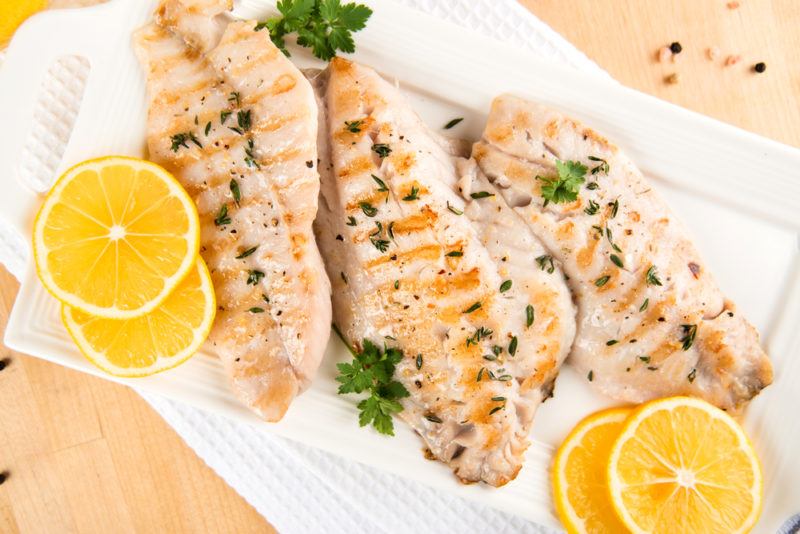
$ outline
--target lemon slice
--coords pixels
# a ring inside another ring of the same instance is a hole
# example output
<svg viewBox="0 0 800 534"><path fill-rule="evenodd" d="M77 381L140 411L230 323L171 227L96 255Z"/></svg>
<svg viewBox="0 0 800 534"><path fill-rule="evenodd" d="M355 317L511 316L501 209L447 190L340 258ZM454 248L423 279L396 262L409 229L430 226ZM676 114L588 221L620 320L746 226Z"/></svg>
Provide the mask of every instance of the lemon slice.
<svg viewBox="0 0 800 534"><path fill-rule="evenodd" d="M754 525L760 513L762 500L762 478L757 457L742 428L726 413L702 400L685 397L673 397L650 402L640 407L628 419L612 449L608 467L609 484L611 500L623 523L633 532L661 534L674 533L747 533Z"/></svg>
<svg viewBox="0 0 800 534"><path fill-rule="evenodd" d="M0 4L0 48L4 47L11 38L16 30L28 17L45 8L47 3L46 0L3 0Z"/></svg>
<svg viewBox="0 0 800 534"><path fill-rule="evenodd" d="M199 246L199 221L194 203L176 180L166 170L150 162L132 158L114 156L82 162L65 172L47 195L34 223L33 244L37 272L43 284L55 297L68 306L98 316L115 319L131 318L150 312L162 303L194 266Z"/></svg>
<svg viewBox="0 0 800 534"><path fill-rule="evenodd" d="M616 514L608 496L607 477L607 467L610 451L632 409L628 408L615 408L593 414L585 418L576 426L558 449L553 466L553 476L554 498L558 515L566 529L569 533L614 534L626 531Z"/></svg>
<svg viewBox="0 0 800 534"><path fill-rule="evenodd" d="M62 319L70 334L84 355L96 366L113 375L123 377L138 377L151 375L174 367L185 361L197 351L207 336L213 323L216 308L213 288L208 270L202 259L197 258L195 267L168 298L154 311L136 318L119 320L96 317L62 304Z"/></svg>

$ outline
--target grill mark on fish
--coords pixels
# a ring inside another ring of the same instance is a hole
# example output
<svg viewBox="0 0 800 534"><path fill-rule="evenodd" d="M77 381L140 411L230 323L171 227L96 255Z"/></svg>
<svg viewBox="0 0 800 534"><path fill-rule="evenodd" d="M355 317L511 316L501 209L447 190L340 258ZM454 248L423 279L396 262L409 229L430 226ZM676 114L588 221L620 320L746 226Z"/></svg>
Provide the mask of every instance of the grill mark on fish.
<svg viewBox="0 0 800 534"><path fill-rule="evenodd" d="M246 99L243 101L247 104L258 101L265 98L278 96L289 92L295 89L297 83L295 79L286 75L284 75L277 78L270 86Z"/></svg>

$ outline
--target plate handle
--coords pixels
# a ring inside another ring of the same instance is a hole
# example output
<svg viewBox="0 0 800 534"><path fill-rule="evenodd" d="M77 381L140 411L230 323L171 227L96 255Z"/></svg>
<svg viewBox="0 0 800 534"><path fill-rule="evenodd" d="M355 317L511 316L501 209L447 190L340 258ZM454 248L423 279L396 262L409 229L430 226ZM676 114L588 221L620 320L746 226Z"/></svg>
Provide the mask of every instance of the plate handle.
<svg viewBox="0 0 800 534"><path fill-rule="evenodd" d="M46 73L55 60L66 55L84 56L93 68L98 65L93 61L101 51L104 36L112 36L117 17L112 15L123 13L124 4L129 4L131 0L116 0L109 3L87 8L46 11L32 17L18 29L7 49L7 55L0 69L0 125L7 134L0 146L0 214L24 239L29 235L35 208L39 201L39 194L21 178L20 167L23 150L32 130L35 108ZM87 80L86 91L91 81Z"/></svg>

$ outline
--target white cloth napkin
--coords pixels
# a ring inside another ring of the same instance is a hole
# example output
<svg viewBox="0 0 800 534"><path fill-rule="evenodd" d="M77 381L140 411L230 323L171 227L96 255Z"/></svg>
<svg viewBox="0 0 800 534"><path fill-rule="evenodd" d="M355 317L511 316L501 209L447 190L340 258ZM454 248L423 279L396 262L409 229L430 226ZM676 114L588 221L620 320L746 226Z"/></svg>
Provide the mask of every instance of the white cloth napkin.
<svg viewBox="0 0 800 534"><path fill-rule="evenodd" d="M256 429L156 395L140 393L199 456L282 533L393 533L414 532L419 534L453 532L464 533L547 532L545 528L514 516L436 491L425 486ZM506 41L563 64L605 75L603 71L566 41L513 0L398 0L403 4L500 40ZM85 75L86 65L75 59L60 63L45 84L53 97L35 119L36 150L26 150L23 167L38 189L47 188L69 135L69 127L79 104L74 88ZM0 221L0 259L15 276L20 277L27 259L26 242Z"/></svg>

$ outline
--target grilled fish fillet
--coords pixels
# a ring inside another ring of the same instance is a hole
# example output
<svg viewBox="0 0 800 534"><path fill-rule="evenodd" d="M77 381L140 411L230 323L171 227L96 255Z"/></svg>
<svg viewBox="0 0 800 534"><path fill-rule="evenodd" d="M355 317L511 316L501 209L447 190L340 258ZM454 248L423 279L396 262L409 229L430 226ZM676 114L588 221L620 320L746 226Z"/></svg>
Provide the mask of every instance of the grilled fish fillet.
<svg viewBox="0 0 800 534"><path fill-rule="evenodd" d="M352 345L359 347L363 339L401 349L405 355L394 376L411 392L400 415L422 438L433 457L449 465L463 482L484 481L497 487L514 478L521 467L535 408L549 395L556 372L569 349L574 333L574 310L562 274L529 269L544 249L474 165L456 163L437 137L430 133L396 88L369 69L339 58L316 79L321 113L320 145L322 191L319 214L315 228L333 289L334 321Z"/></svg>
<svg viewBox="0 0 800 534"><path fill-rule="evenodd" d="M311 225L316 214L319 184L316 162L317 111L314 94L306 79L271 42L267 31L255 32L253 20L222 24L219 17L231 4L227 1L165 0L157 10L156 22L135 34L135 49L146 73L149 105L147 136L150 157L171 171L195 200L201 220L201 253L211 271L219 307L210 340L224 364L237 397L267 421L278 421L283 415L294 397L308 387L320 362L330 331L329 286Z"/></svg>
<svg viewBox="0 0 800 534"><path fill-rule="evenodd" d="M482 140L474 145L473 154L480 166L564 268L578 304L578 330L570 360L603 394L633 403L670 395L686 394L701 397L726 410L736 411L772 381L772 366L759 344L757 332L718 288L683 227L629 159L617 147L587 127L548 108L510 96L495 99ZM556 160L581 162L590 170L576 202L543 205L540 177L554 177Z"/></svg>

